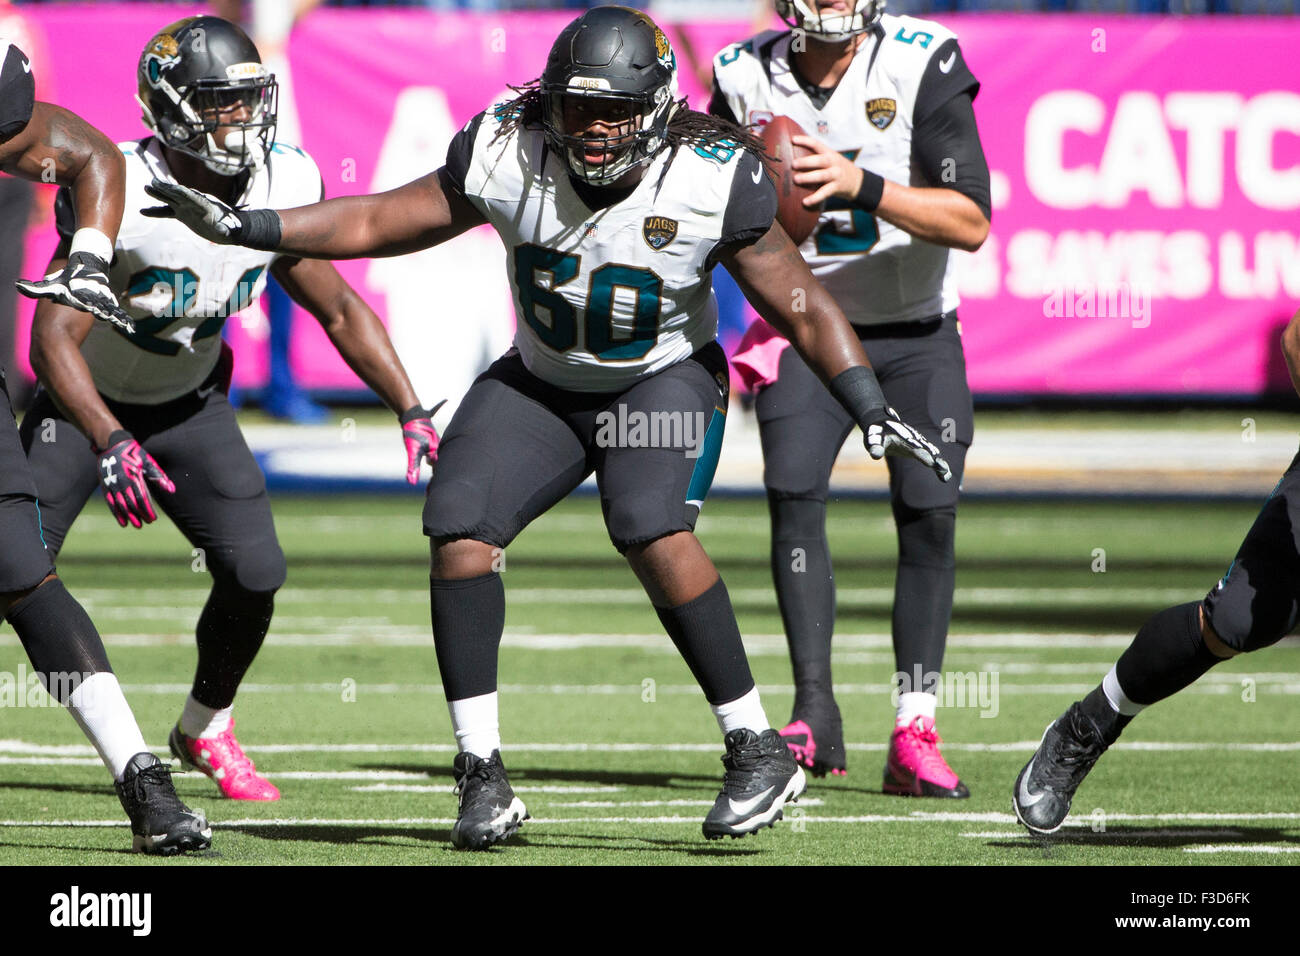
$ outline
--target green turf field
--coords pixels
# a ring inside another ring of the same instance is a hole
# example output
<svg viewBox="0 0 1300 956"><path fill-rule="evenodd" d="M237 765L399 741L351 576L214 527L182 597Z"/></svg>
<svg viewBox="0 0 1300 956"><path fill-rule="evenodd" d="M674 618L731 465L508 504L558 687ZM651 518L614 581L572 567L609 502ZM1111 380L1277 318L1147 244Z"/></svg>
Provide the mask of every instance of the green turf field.
<svg viewBox="0 0 1300 956"><path fill-rule="evenodd" d="M798 809L776 828L739 841L704 842L699 826L721 783L721 739L707 707L626 566L608 544L594 498L571 499L531 527L506 554L507 634L501 657L502 723L511 778L534 817L511 843L489 854L458 854L446 839L455 811L449 769L454 750L428 628L426 543L419 530L420 497L279 499L275 511L290 570L268 642L246 681L236 711L242 742L285 794L278 804L237 804L218 799L212 783L196 773L175 778L183 799L206 810L216 829L210 854L165 865L264 864L754 863L1177 864L1294 863L1300 835L1293 790L1300 714L1300 653L1293 642L1222 665L1189 690L1140 717L1080 790L1071 826L1047 848L1022 835L1009 811L1011 785L1048 721L1097 681L1150 612L1198 597L1221 575L1256 512L1256 504L966 503L958 533L958 593L946 671L970 675L967 699L939 712L946 755L973 793L961 804L883 797L880 775L892 712L889 700L893 530L886 503L838 503L831 517L840 605L835 672L849 745L849 777L812 783ZM109 639L111 657L150 744L162 754L194 668L192 630L208 586L184 540L164 521L143 531L120 531L103 507L93 502L72 534L59 570ZM0 863L158 863L129 854L130 836L103 769L68 716L54 707L0 707ZM790 703L789 668L767 567L767 521L761 500L710 500L699 530L730 587L770 719L784 724ZM18 674L27 661L7 628L0 639L0 671Z"/></svg>

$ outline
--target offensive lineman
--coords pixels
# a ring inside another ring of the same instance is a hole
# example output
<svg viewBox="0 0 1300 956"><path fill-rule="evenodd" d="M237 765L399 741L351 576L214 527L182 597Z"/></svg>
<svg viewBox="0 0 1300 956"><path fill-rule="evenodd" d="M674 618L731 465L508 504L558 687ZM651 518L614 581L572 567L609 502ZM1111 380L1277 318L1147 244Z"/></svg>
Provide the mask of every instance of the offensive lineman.
<svg viewBox="0 0 1300 956"><path fill-rule="evenodd" d="M804 791L805 776L764 715L725 587L692 531L716 465L727 399L725 358L715 341L716 313L708 276L720 261L769 319L790 335L862 427L872 455L912 454L942 475L948 470L937 450L886 409L872 371L841 315L774 220L775 194L761 166L759 144L741 129L690 110L676 97L676 61L667 39L648 17L628 8L605 5L569 23L552 47L543 76L512 101L478 115L452 140L445 167L390 193L339 199L288 211L231 209L191 190L157 182L148 190L184 222L209 239L329 258L397 254L439 243L488 221L505 243L518 316L515 345L474 383L449 425L424 509L424 531L431 539L431 597L434 641L459 752L453 764L461 803L451 838L456 847L483 849L513 834L528 813L511 788L500 757L496 672L506 599L495 561L520 531L595 471L608 533L645 588L666 630L692 670L725 736L725 783L702 828L706 837L743 836L780 818L783 805ZM678 433L657 444L613 436L609 416L708 421L693 443ZM807 289L807 312L793 311L790 289Z"/></svg>
<svg viewBox="0 0 1300 956"><path fill-rule="evenodd" d="M965 798L969 791L943 759L935 726L937 688L953 601L955 514L965 455L974 433L972 404L955 309L958 303L949 247L975 251L990 229L989 177L971 105L979 85L966 67L954 33L933 22L882 14L885 0L777 0L777 10L794 30L767 32L722 51L715 59L715 90L709 111L737 122L754 125L785 114L816 135L793 139L817 153L794 161L795 182L814 189L804 206L826 205L821 222L801 248L813 272L842 307L877 373L887 402L944 452L958 480L938 485L917 462L895 457L888 462L892 505L899 545L892 623L898 703L882 788L888 794ZM797 353L762 323L756 323L733 358L742 375L760 388L756 402L772 527L771 564L794 670L796 693L791 720L782 733L801 761L818 775L844 772L846 765L840 713L832 691L830 652L835 613L835 591L825 526L829 476L838 451L854 424ZM803 566L790 559L797 550L805 556Z"/></svg>
<svg viewBox="0 0 1300 956"><path fill-rule="evenodd" d="M212 833L202 812L191 812L176 796L167 767L148 748L109 663L99 632L57 576L41 535L41 514L32 478L21 450L3 372L0 368L0 521L0 609L16 633L45 689L70 711L114 778L116 791L132 826L134 850L165 856L209 847ZM69 111L34 100L35 86L29 59L15 47L0 40L0 170L25 178L42 181L52 170L55 180L66 187L83 225L71 239L67 265L42 281L18 283L24 294L60 302L90 322L130 323L116 301L104 274L122 214L124 169L121 157L108 139Z"/></svg>
<svg viewBox="0 0 1300 956"><path fill-rule="evenodd" d="M1296 455L1269 496L1224 576L1202 600L1169 608L1150 617L1098 686L1049 725L1035 754L1018 775L1013 790L1013 808L1018 820L1035 835L1048 835L1059 829L1069 812L1074 794L1093 766L1139 712L1185 688L1222 660L1274 645L1300 623L1300 454ZM1300 315L1298 311L1283 331L1281 345L1295 391L1300 395Z"/></svg>
<svg viewBox="0 0 1300 956"><path fill-rule="evenodd" d="M352 369L400 415L408 452L408 481L417 482L421 459L435 460L437 437L379 320L329 263L240 248L216 248L177 223L143 217L144 187L155 178L203 189L231 203L290 207L318 201L322 194L322 178L313 161L296 146L274 143L276 82L241 29L224 20L206 15L170 23L149 41L138 63L139 99L151 137L119 147L126 154L128 210L118 235L109 280L135 321L131 333L92 322L83 314L48 302L39 306L33 327L32 362L43 388L23 422L22 439L40 495L46 544L56 554L75 518L99 486L120 526L140 527L156 518L149 492L195 547L202 549L214 583L197 625L198 662L193 687L168 742L175 757L204 771L229 799L276 800L280 791L255 769L234 736L233 703L240 682L262 644L272 617L274 595L285 579L285 560L277 540L263 475L244 441L226 394L232 366L219 334L226 318L258 297L270 269L293 298L315 315ZM55 210L62 241L51 264L60 267L80 216L61 195ZM54 421L54 441L44 440L45 421Z"/></svg>

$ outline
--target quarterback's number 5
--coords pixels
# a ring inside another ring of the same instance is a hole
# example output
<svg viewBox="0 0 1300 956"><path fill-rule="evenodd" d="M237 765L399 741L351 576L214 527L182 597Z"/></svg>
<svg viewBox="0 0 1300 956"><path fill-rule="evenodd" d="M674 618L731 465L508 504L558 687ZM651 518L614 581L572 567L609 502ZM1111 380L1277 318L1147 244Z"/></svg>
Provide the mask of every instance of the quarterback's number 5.
<svg viewBox="0 0 1300 956"><path fill-rule="evenodd" d="M590 276L584 311L585 347L597 357L608 360L640 358L648 352L657 339L661 306L662 280L652 270L611 263L597 268ZM533 244L523 244L514 249L514 277L524 319L541 340L552 349L564 352L578 344L576 309L557 288L575 279L579 271L580 257ZM615 293L620 287L635 294L635 305L630 336L616 340L613 310ZM550 275L545 287L538 282L540 275ZM539 310L548 313L549 323L542 320Z"/></svg>

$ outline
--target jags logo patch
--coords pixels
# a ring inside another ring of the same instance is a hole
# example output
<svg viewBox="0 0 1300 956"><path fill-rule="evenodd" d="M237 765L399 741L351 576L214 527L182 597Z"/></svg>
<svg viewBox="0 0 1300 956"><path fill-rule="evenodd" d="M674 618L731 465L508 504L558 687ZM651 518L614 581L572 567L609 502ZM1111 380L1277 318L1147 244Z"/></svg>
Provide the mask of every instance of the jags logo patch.
<svg viewBox="0 0 1300 956"><path fill-rule="evenodd" d="M678 230L678 221L667 217L659 216L647 216L643 223L643 238L650 247L656 251L661 251L675 238Z"/></svg>
<svg viewBox="0 0 1300 956"><path fill-rule="evenodd" d="M891 98L877 98L868 101L865 108L868 119L878 130L884 130L889 126L896 114L896 101Z"/></svg>
<svg viewBox="0 0 1300 956"><path fill-rule="evenodd" d="M176 38L164 32L155 37L143 54L142 66L150 86L157 88L161 80L163 70L176 64L179 60L179 46Z"/></svg>
<svg viewBox="0 0 1300 956"><path fill-rule="evenodd" d="M654 35L655 39L656 55L658 62L667 69L675 69L676 65L675 55L665 34L656 26Z"/></svg>

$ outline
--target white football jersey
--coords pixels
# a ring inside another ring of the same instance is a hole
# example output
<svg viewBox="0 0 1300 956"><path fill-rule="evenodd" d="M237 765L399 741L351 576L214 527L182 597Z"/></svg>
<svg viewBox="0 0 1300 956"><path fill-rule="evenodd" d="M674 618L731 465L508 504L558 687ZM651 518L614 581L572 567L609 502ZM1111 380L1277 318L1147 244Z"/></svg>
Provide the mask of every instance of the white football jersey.
<svg viewBox="0 0 1300 956"><path fill-rule="evenodd" d="M521 127L494 140L501 121L492 111L477 116L451 143L447 168L466 196L496 230L506 247L506 265L517 311L515 343L527 368L540 378L565 390L614 393L685 359L716 337L717 311L711 284L712 254L719 245L767 231L775 213L775 192L755 156L741 149L681 146L669 164L670 148L660 149L631 193L604 208L589 208L574 188L565 159L549 147L543 130Z"/></svg>
<svg viewBox="0 0 1300 956"><path fill-rule="evenodd" d="M913 113L920 84L933 55L956 34L937 23L905 16L883 15L877 36L868 37L829 98L820 110L800 86L789 65L793 32L768 32L721 51L714 60L717 91L742 124L763 124L779 114L791 117L809 134L850 157L858 165L900 185L930 187L912 162ZM812 270L854 324L866 325L931 317L957 308L956 280L948 248L923 241L861 209L831 199L815 231L799 248Z"/></svg>
<svg viewBox="0 0 1300 956"><path fill-rule="evenodd" d="M154 178L175 183L156 137L119 144L126 161L125 210L108 276L123 308L134 319L135 331L129 334L104 322L95 322L81 349L99 391L108 398L127 403L156 404L183 396L202 384L217 363L225 319L248 306L261 294L276 253L208 242L175 220L143 217L139 210L160 204L143 191ZM288 208L320 201L323 183L315 162L298 147L276 142L262 168L252 175L238 205L253 208ZM60 201L60 231L70 235L70 209Z"/></svg>

